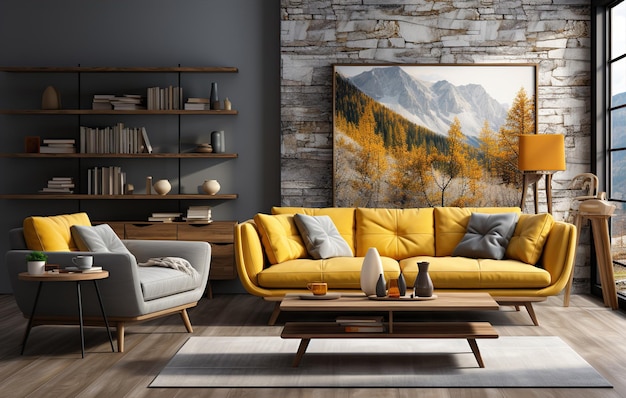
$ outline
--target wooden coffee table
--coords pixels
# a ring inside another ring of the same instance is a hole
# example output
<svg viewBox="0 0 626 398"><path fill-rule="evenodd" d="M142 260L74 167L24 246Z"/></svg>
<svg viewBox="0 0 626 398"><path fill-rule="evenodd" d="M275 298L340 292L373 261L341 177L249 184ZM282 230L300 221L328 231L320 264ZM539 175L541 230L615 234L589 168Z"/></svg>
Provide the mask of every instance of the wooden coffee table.
<svg viewBox="0 0 626 398"><path fill-rule="evenodd" d="M479 338L498 338L498 333L489 322L394 322L393 316L394 312L442 311L498 310L500 305L487 293L440 293L435 300L373 300L362 295L348 295L332 300L305 300L296 295L286 295L280 305L280 311L299 311L362 312L370 314L387 313L386 332L346 332L344 327L334 322L290 322L286 323L281 334L281 338L297 338L301 341L292 366L298 367L311 339L324 338L339 339L344 338L466 338L480 367L485 367L476 342Z"/></svg>

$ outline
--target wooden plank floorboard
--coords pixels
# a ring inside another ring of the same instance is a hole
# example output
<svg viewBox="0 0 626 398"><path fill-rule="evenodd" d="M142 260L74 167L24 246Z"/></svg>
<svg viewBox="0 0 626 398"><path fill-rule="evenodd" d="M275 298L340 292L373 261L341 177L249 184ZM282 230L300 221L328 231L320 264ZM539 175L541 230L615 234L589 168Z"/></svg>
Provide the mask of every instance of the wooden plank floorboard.
<svg viewBox="0 0 626 398"><path fill-rule="evenodd" d="M568 308L562 307L562 297L551 297L545 302L534 304L541 326L533 326L526 312L503 306L500 311L470 311L462 313L428 313L399 315L395 321L490 321L501 336L532 335L558 335L614 385L615 389L500 389L496 388L456 389L254 389L215 389L185 388L149 389L148 385L190 336L185 330L181 318L176 315L128 326L126 330L126 353L112 353L103 328L85 328L86 357L81 359L77 326L39 326L32 331L24 356L20 356L20 344L27 321L19 311L12 295L0 295L0 382L0 397L130 397L183 398L203 397L230 398L353 398L364 397L405 398L418 396L425 398L546 398L617 398L626 396L626 320L624 311L612 311L604 307L599 298L583 295L574 295ZM334 319L332 314L318 313L281 313L276 326L267 326L274 304L249 295L218 295L212 300L203 298L197 307L188 311L196 336L279 336L284 322L310 320L325 321Z"/></svg>

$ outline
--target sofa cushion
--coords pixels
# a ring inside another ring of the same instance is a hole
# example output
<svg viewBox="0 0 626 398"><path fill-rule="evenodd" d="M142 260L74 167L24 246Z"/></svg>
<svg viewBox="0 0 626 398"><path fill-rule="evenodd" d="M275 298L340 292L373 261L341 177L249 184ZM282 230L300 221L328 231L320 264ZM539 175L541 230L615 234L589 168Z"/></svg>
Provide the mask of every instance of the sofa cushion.
<svg viewBox="0 0 626 398"><path fill-rule="evenodd" d="M174 269L154 266L152 267L137 267L137 272L141 287L144 301L148 301L192 290L200 286L200 278L194 279L191 275Z"/></svg>
<svg viewBox="0 0 626 398"><path fill-rule="evenodd" d="M328 283L328 289L355 289L360 290L360 274L363 261L363 257L335 257L335 258L315 260L311 259L296 259L277 264L263 270L257 275L259 287L268 288L297 289L306 289L306 284L315 281L320 281ZM386 280L398 277L400 268L397 261L388 257L381 257Z"/></svg>
<svg viewBox="0 0 626 398"><path fill-rule="evenodd" d="M254 215L254 221L258 228L268 259L271 264L277 264L282 262L299 258L306 258L308 254L299 232L295 224L293 215L289 214L275 215L260 214Z"/></svg>
<svg viewBox="0 0 626 398"><path fill-rule="evenodd" d="M516 226L517 214L513 213L483 214L479 213L472 213L468 225L466 233L453 252L453 256L461 256L473 258L495 259L498 260L504 258L505 253L507 246Z"/></svg>
<svg viewBox="0 0 626 398"><path fill-rule="evenodd" d="M522 210L518 207L487 207L479 208L440 207L434 208L435 230L435 249L436 256L451 256L455 248L464 236L466 232L470 217L472 213L494 214L497 213L515 213L520 214Z"/></svg>
<svg viewBox="0 0 626 398"><path fill-rule="evenodd" d="M83 226L75 225L70 228L72 236L79 250L83 251L98 252L118 252L131 254L115 232L107 223L94 226Z"/></svg>
<svg viewBox="0 0 626 398"><path fill-rule="evenodd" d="M417 262L426 261L430 263L429 272L435 289L507 289L518 288L523 289L548 287L551 282L551 276L547 271L516 260L473 259L464 257L440 257L418 256L401 260L400 265L408 286L413 286L417 273Z"/></svg>
<svg viewBox="0 0 626 398"><path fill-rule="evenodd" d="M526 214L520 215L516 228L507 248L505 256L508 258L518 260L530 264L535 265L539 260L543 251L543 247L552 227L554 223L553 217L548 213L534 215Z"/></svg>
<svg viewBox="0 0 626 398"><path fill-rule="evenodd" d="M393 258L397 260L418 255L435 255L435 249L433 208L394 209L374 208L356 208L357 256L365 256L369 247L376 247L380 255Z"/></svg>
<svg viewBox="0 0 626 398"><path fill-rule="evenodd" d="M329 216L311 216L300 214L294 214L294 221L300 233L309 254L314 259L322 259L334 257L349 257L353 256L352 250L347 243L339 233L332 220Z"/></svg>
<svg viewBox="0 0 626 398"><path fill-rule="evenodd" d="M271 210L272 214L294 214L298 213L313 216L318 216L325 215L330 217L338 231L350 247L353 253L356 253L355 247L355 208L343 208L339 207L325 208L313 208L291 207L273 207Z"/></svg>
<svg viewBox="0 0 626 398"><path fill-rule="evenodd" d="M29 250L50 251L74 251L78 250L77 246L72 238L70 227L76 225L91 226L90 219L86 213L83 212L79 213L54 216L33 216L26 218L23 222L23 227L24 235L27 246Z"/></svg>

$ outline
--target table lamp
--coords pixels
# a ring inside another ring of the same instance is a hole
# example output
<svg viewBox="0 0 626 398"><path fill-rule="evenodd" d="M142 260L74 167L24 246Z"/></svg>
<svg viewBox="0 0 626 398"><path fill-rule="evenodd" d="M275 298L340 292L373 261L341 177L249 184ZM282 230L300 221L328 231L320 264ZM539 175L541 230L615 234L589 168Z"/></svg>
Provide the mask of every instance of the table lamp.
<svg viewBox="0 0 626 398"><path fill-rule="evenodd" d="M541 177L546 176L545 184L548 212L552 214L552 197L551 188L552 174L557 171L562 171L566 169L565 157L564 136L556 134L524 134L519 136L519 144L518 169L523 172L523 188L520 208L524 209L526 200L526 195L529 185L534 185L534 199L535 213L538 213L538 188L537 184Z"/></svg>

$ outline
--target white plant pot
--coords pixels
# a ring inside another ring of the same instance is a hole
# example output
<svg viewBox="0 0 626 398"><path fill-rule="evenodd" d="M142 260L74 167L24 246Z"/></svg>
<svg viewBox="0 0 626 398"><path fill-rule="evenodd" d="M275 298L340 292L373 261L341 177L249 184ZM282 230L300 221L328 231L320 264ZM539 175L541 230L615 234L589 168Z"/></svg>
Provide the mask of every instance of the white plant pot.
<svg viewBox="0 0 626 398"><path fill-rule="evenodd" d="M44 274L45 270L45 266L46 262L44 261L29 261L27 262L28 272L29 274L36 275Z"/></svg>
<svg viewBox="0 0 626 398"><path fill-rule="evenodd" d="M368 249L363 262L361 270L360 279L361 290L367 295L376 295L376 286L380 275L383 275L383 280L385 283L382 262L379 254L376 248L373 247Z"/></svg>

